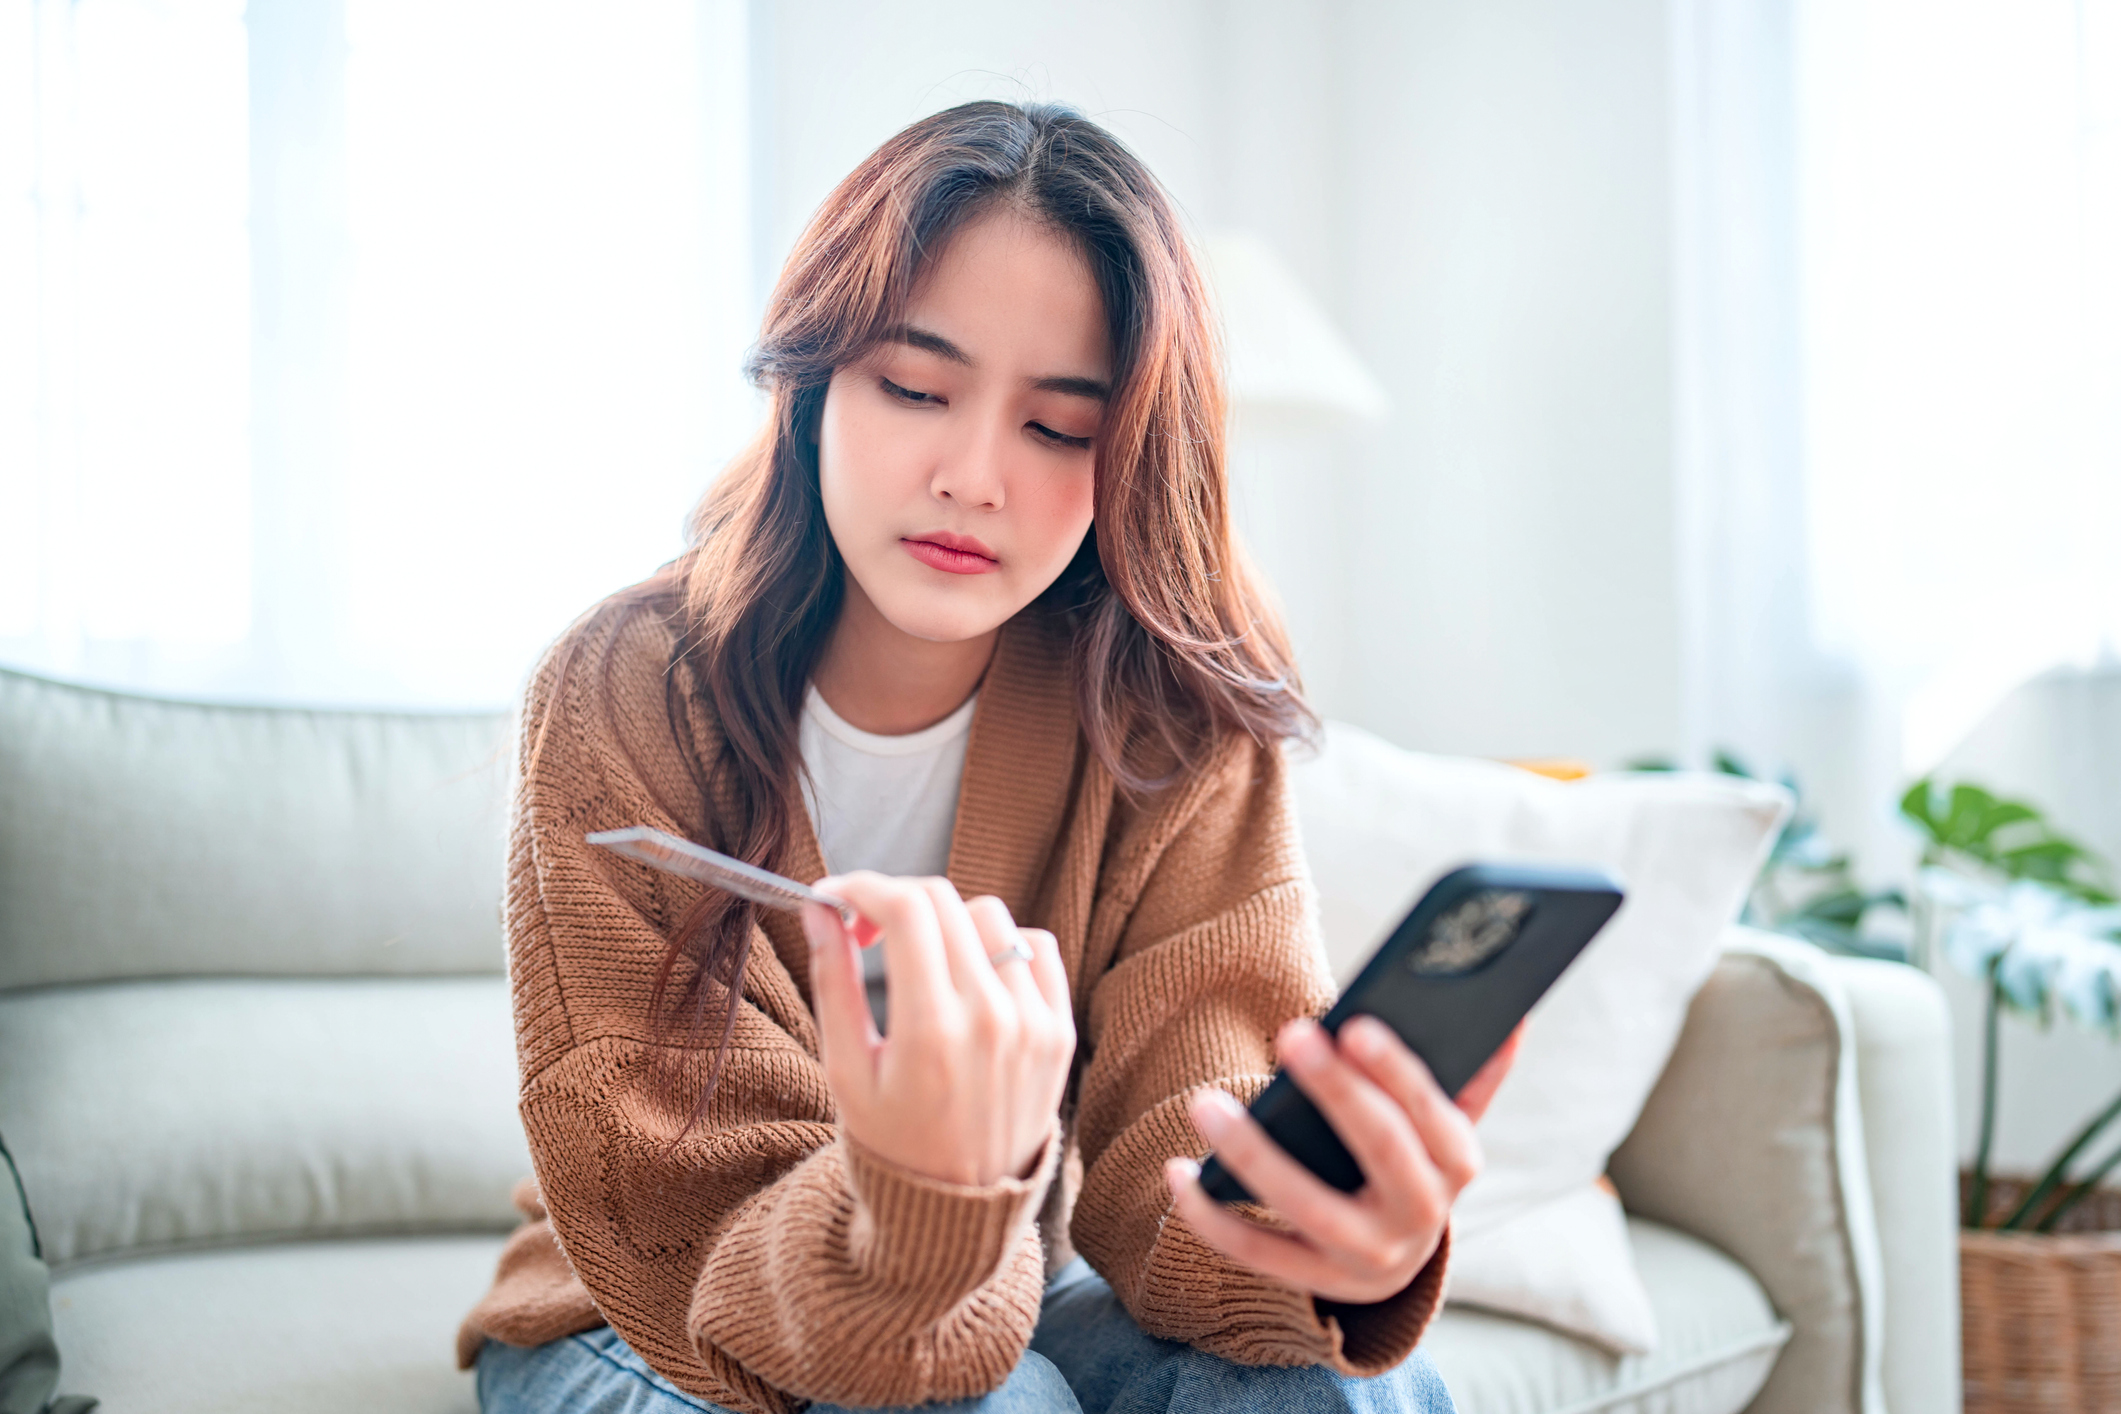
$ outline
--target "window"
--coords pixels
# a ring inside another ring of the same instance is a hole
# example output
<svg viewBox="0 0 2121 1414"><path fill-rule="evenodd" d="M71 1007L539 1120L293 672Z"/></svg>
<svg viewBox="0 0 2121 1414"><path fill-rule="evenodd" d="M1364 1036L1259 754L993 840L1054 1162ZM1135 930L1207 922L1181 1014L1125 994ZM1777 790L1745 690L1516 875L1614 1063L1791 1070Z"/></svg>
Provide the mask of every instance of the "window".
<svg viewBox="0 0 2121 1414"><path fill-rule="evenodd" d="M737 369L751 329L742 6L730 0L647 0L621 7L409 3L405 0L39 0L9 8L0 40L0 342L0 656L35 669L160 691L285 700L490 705L507 701L539 648L582 609L676 553L685 512L757 417Z"/></svg>
<svg viewBox="0 0 2121 1414"><path fill-rule="evenodd" d="M2008 5L1940 6L1907 0L1806 9L1800 96L1808 495L1820 640L1906 686L1901 732L1904 769L1925 771L2014 686L2047 667L2113 660L2121 651L2121 15L2121 0L2026 0Z"/></svg>

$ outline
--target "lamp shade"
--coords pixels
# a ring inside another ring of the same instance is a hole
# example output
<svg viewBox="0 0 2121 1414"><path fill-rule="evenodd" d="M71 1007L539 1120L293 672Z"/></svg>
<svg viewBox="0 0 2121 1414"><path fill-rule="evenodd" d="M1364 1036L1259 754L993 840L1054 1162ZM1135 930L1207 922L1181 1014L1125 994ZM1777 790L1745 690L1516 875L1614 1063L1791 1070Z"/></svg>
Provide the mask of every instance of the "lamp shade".
<svg viewBox="0 0 2121 1414"><path fill-rule="evenodd" d="M1299 430L1323 430L1351 421L1382 422L1389 410L1386 393L1287 264L1260 238L1239 231L1207 235L1201 244L1226 330L1229 392L1235 412L1243 422Z"/></svg>

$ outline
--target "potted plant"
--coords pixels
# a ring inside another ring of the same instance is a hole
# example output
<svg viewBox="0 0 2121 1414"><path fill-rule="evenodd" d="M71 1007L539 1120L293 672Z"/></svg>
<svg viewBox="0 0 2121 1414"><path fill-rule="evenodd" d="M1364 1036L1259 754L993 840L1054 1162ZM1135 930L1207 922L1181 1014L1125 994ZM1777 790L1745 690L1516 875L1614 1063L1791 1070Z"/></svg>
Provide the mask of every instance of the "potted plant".
<svg viewBox="0 0 2121 1414"><path fill-rule="evenodd" d="M1991 1173L1997 1098L1999 1022L2007 1010L2051 1026L2058 1017L2121 1037L2121 920L2104 865L2083 846L2056 831L2035 807L1962 782L1947 789L1925 778L1905 793L1900 812L1923 832L1924 846L1915 898L1917 945L1985 984L1979 1129L1974 1159L1962 1182L1961 1276L1966 1406L1970 1413L2121 1410L2121 1196L2099 1185L2121 1165L2121 1093L2099 1108L2034 1178Z"/></svg>

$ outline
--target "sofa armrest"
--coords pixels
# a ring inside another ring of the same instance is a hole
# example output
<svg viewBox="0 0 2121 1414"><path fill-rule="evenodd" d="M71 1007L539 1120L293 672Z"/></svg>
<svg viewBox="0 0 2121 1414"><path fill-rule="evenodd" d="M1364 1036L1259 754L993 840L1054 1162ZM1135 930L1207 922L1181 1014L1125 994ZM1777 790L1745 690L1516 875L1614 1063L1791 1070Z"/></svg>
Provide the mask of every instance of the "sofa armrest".
<svg viewBox="0 0 2121 1414"><path fill-rule="evenodd" d="M1628 1139L1615 1154L1609 1170L1627 1209L1693 1234L1721 1248L1752 1271L1794 1331L1752 1410L1757 1414L1884 1414L1882 1317L1884 1279L1862 1128L1856 1017L1833 960L1809 944L1736 928L1719 965L1694 1000L1675 1051Z"/></svg>
<svg viewBox="0 0 2121 1414"><path fill-rule="evenodd" d="M1912 967L1837 957L1830 962L1847 995L1858 1035L1858 1072L1864 1133L1883 1266L1885 1323L1881 1370L1890 1414L1927 1414L1961 1409L1961 1375L1956 1158L1949 1012L1937 981Z"/></svg>

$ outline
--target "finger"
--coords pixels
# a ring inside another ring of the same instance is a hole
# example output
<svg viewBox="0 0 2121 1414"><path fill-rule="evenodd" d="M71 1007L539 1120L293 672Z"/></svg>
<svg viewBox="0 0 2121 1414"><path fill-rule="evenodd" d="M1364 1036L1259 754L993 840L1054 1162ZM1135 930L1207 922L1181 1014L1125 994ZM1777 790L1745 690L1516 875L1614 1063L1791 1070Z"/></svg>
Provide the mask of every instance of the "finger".
<svg viewBox="0 0 2121 1414"><path fill-rule="evenodd" d="M1368 1016L1351 1019L1340 1031L1341 1048L1397 1103L1411 1121L1433 1165L1455 1196L1478 1172L1482 1161L1471 1118L1443 1093L1425 1064L1383 1022Z"/></svg>
<svg viewBox="0 0 2121 1414"><path fill-rule="evenodd" d="M853 914L851 919L843 917L842 922L848 926L858 947L866 948L876 941L882 932L880 926L850 904L849 912ZM835 881L829 876L811 881L811 887L819 892L829 894L833 892L826 885Z"/></svg>
<svg viewBox="0 0 2121 1414"><path fill-rule="evenodd" d="M1021 938L1031 947L1033 956L1029 965L1030 971L1048 1007L1073 1030L1072 995L1064 964L1060 958L1056 936L1048 930L1036 928L1020 929Z"/></svg>
<svg viewBox="0 0 2121 1414"><path fill-rule="evenodd" d="M1476 1125L1487 1111L1497 1091L1513 1066L1523 1041L1526 1023L1521 1021L1501 1046L1459 1092L1455 1099L1456 1104Z"/></svg>
<svg viewBox="0 0 2121 1414"><path fill-rule="evenodd" d="M920 1025L954 1004L954 991L930 894L915 881L860 871L822 881L863 915L879 924L888 978L887 1024L893 1037L911 1034L905 1027Z"/></svg>
<svg viewBox="0 0 2121 1414"><path fill-rule="evenodd" d="M1020 946L1028 950L1034 947L1026 931L1016 926L1005 904L993 895L982 895L965 902L965 908L977 931L981 947L991 970L1010 995L1020 1016L1029 1020L1048 1021L1051 1012L1027 958L1005 958L997 964L994 960L996 954Z"/></svg>
<svg viewBox="0 0 2121 1414"><path fill-rule="evenodd" d="M1055 937L1045 930L1016 928L1001 900L985 896L968 901L967 907L981 927L984 942L1008 938L1000 947L1015 946L1030 953L1003 960L995 971L1008 990L1017 1015L1017 1035L1022 1043L1022 1059L1032 1066L1031 1074L1041 1077L1045 1103L1058 1105L1065 1090L1076 1041L1073 1017L1068 1008L1065 979L1060 967ZM1056 1006L1047 996L1040 972L1059 978L1059 1002Z"/></svg>
<svg viewBox="0 0 2121 1414"><path fill-rule="evenodd" d="M1198 1181L1198 1166L1188 1159L1170 1160L1165 1174L1172 1193L1176 1213L1201 1239L1238 1262L1303 1292L1332 1288L1341 1276L1330 1261L1299 1239L1268 1230L1244 1218L1209 1196Z"/></svg>
<svg viewBox="0 0 2121 1414"><path fill-rule="evenodd" d="M801 919L811 946L810 961L811 990L819 1024L821 1057L829 1083L839 1091L873 1074L875 1048L881 1041L867 1004L857 948L837 912L823 905L805 904Z"/></svg>
<svg viewBox="0 0 2121 1414"><path fill-rule="evenodd" d="M953 884L945 878L925 878L917 881L928 893L935 910L951 981L961 999L969 1006L1013 1020L1017 1015L1014 1003L986 954L1004 943L988 941Z"/></svg>
<svg viewBox="0 0 2121 1414"><path fill-rule="evenodd" d="M1326 1184L1280 1147L1235 1099L1219 1089L1207 1086L1193 1095L1188 1113L1221 1162L1256 1199L1275 1210L1313 1245L1337 1253L1361 1254L1377 1245L1375 1224L1355 1199Z"/></svg>
<svg viewBox="0 0 2121 1414"><path fill-rule="evenodd" d="M1340 1052L1333 1038L1317 1022L1302 1018L1286 1025L1276 1040L1281 1059L1300 1090L1311 1099L1353 1157L1369 1185L1389 1212L1405 1213L1426 1207L1440 1196L1440 1183L1413 1123L1396 1100Z"/></svg>

